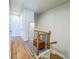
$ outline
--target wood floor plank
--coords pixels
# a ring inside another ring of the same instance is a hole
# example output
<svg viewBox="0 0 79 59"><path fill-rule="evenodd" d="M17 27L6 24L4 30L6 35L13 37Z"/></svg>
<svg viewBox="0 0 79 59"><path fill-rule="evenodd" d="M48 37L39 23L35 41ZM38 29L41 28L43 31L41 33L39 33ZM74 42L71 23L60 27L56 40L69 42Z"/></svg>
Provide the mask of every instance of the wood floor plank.
<svg viewBox="0 0 79 59"><path fill-rule="evenodd" d="M16 37L14 41L12 42L11 43L11 59L35 59L35 57L31 55L29 51L25 46L23 41L21 37Z"/></svg>

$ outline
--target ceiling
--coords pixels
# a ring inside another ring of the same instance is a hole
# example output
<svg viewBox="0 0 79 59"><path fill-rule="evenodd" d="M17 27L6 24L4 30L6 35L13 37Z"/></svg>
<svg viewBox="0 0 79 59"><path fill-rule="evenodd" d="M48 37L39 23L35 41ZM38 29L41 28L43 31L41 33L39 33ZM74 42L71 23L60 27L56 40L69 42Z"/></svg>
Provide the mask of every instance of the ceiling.
<svg viewBox="0 0 79 59"><path fill-rule="evenodd" d="M25 9L23 8L35 11L37 13L41 13L55 7L65 2L70 1L68 0L10 0L10 9L19 11L20 10Z"/></svg>

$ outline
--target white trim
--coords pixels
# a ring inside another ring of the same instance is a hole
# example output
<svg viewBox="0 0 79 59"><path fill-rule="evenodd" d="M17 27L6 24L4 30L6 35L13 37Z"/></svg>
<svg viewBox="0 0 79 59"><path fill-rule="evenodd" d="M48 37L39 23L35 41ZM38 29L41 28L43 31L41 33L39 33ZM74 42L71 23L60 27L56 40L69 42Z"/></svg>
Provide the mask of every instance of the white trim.
<svg viewBox="0 0 79 59"><path fill-rule="evenodd" d="M38 56L36 54L35 56L37 59L42 56L50 52L52 50L50 49L49 49L45 51Z"/></svg>

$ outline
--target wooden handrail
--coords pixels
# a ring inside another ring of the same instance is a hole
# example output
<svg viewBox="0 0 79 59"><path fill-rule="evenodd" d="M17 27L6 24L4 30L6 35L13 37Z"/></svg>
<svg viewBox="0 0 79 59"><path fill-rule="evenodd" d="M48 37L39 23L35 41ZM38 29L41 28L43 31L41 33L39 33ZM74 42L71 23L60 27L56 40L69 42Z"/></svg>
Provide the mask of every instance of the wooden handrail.
<svg viewBox="0 0 79 59"><path fill-rule="evenodd" d="M46 33L44 34L49 34L50 31L48 32L38 30L34 30L35 32Z"/></svg>
<svg viewBox="0 0 79 59"><path fill-rule="evenodd" d="M36 48L37 54L38 55L39 55L39 51L38 46L39 46L38 43L39 38L40 40L40 35L47 35L48 39L47 37L47 43L48 41L47 45L47 49L50 49L50 39L51 31L47 32L38 30L33 30L36 32L37 36L37 48L36 46L37 50Z"/></svg>
<svg viewBox="0 0 79 59"><path fill-rule="evenodd" d="M51 42L48 44L57 44L57 41L53 41L55 42Z"/></svg>

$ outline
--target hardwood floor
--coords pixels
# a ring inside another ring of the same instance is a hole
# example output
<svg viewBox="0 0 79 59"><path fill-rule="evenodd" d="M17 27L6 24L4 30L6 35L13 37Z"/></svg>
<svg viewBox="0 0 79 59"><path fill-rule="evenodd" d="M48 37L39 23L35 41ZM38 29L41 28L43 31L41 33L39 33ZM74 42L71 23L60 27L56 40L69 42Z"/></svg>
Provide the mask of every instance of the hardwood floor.
<svg viewBox="0 0 79 59"><path fill-rule="evenodd" d="M51 52L50 57L50 59L63 59L63 58L56 54L52 54Z"/></svg>
<svg viewBox="0 0 79 59"><path fill-rule="evenodd" d="M11 42L11 59L35 59L35 57L31 55L29 51L25 46L23 40L22 41L21 37L17 37L12 41Z"/></svg>
<svg viewBox="0 0 79 59"><path fill-rule="evenodd" d="M32 56L30 52L25 45L25 44L21 37L16 37L15 39L11 41L11 59L37 59L33 56ZM64 59L62 58L57 55L52 55L51 54L50 59ZM43 58L41 58L41 57L38 59L47 59L42 57Z"/></svg>

